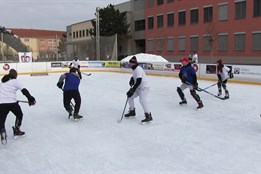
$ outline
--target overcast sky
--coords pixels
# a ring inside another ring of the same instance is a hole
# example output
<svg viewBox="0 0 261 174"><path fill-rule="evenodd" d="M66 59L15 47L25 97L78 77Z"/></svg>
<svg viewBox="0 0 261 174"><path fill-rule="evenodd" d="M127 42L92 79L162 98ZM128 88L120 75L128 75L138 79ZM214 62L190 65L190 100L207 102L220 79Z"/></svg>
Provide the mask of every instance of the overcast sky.
<svg viewBox="0 0 261 174"><path fill-rule="evenodd" d="M67 26L71 24L95 18L94 14L97 6L101 8L105 7L109 4L116 5L129 0L0 0L0 26L3 26L7 28L16 28L35 29L58 30L65 31Z"/></svg>

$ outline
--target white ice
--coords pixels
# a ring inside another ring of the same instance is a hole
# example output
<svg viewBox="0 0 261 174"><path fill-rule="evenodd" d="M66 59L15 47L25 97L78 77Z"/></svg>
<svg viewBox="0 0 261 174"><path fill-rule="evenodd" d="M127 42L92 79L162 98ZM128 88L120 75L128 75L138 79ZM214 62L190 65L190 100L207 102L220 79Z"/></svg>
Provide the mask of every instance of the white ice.
<svg viewBox="0 0 261 174"><path fill-rule="evenodd" d="M145 117L137 97L135 101L137 117L132 119L124 119L120 124L116 121L121 117L126 99L126 93L129 88L128 83L131 74L95 72L90 77L83 76L80 87L82 102L80 113L85 118L77 123L67 119L67 113L63 107L62 96L62 91L55 86L61 74L51 74L47 76L19 76L18 78L37 100L36 105L30 107L24 103L20 103L24 113L24 119L21 129L26 132L26 137L18 140L13 140L11 127L14 123L15 117L10 113L6 121L6 127L8 135L8 145L0 145L0 174L39 174L88 173L153 173L157 174L164 173L186 174L190 173L211 174L227 173L232 174L261 173L261 120L260 115L261 111L260 102L261 90L260 86L227 83L231 98L223 101L203 92L198 93L203 101L205 107L199 111L195 109L197 104L187 89L185 93L188 102L187 106L179 106L179 97L176 90L181 83L179 79L172 77L162 77L148 76L150 84L149 103L154 120L152 124L140 125L140 121ZM210 81L199 81L199 86L203 88L214 83ZM208 89L213 93L217 94L217 86ZM18 99L27 100L18 90Z"/></svg>

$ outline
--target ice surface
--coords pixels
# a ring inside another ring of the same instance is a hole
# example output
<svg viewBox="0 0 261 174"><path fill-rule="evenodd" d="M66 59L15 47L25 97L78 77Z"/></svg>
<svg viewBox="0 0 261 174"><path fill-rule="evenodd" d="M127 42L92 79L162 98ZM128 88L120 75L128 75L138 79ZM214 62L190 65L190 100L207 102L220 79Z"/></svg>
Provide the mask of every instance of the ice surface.
<svg viewBox="0 0 261 174"><path fill-rule="evenodd" d="M62 91L55 86L60 74L51 74L47 76L19 76L18 78L37 100L36 105L30 107L24 103L20 103L24 113L24 118L21 130L26 131L26 137L18 140L13 140L11 127L14 123L15 117L10 113L6 121L6 127L8 135L8 145L0 145L0 173L39 174L86 173L177 173L181 174L194 173L206 174L221 173L233 173L237 174L260 173L261 169L261 120L260 116L261 110L260 104L261 90L260 86L245 85L228 83L228 88L230 92L230 99L223 101L203 92L198 93L203 101L205 107L201 111L196 111L197 104L186 89L185 94L188 102L187 106L179 106L179 99L176 89L181 84L179 79L171 77L162 77L148 76L150 84L149 103L154 120L153 124L139 125L144 116L138 97L136 101L136 118L123 120L119 125L117 121L121 116L126 99L126 93L129 89L128 82L131 74L109 73L93 73L88 77L83 75L80 88L82 103L80 112L85 118L79 122L74 122L67 119L67 114L63 107L62 96ZM203 88L214 83L209 81L199 81L199 86ZM217 93L217 86L209 88L209 92ZM19 100L27 100L21 93L17 92Z"/></svg>

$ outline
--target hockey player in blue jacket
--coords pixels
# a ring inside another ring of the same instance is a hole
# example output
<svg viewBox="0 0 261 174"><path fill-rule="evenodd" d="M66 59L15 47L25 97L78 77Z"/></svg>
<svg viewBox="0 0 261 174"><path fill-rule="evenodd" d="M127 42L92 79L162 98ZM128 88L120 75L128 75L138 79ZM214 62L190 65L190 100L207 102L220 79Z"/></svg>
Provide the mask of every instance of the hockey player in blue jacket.
<svg viewBox="0 0 261 174"><path fill-rule="evenodd" d="M186 88L190 88L190 92L193 98L197 101L198 105L197 109L199 109L203 107L203 104L199 96L196 92L196 90L198 87L196 72L194 68L191 65L188 58L185 57L180 60L183 66L181 68L179 74L179 78L181 79L182 83L182 85L176 89L182 101L178 103L181 105L183 104L187 104L187 101L183 92Z"/></svg>
<svg viewBox="0 0 261 174"><path fill-rule="evenodd" d="M83 118L82 117L82 116L78 114L80 109L81 103L81 98L79 90L80 78L78 74L76 73L77 69L73 67L72 66L69 73L65 73L61 75L57 84L58 87L62 89L63 89L64 93L63 94L63 99L64 107L69 114L69 119L72 115L72 113L73 109L70 103L73 98L75 102L73 117L75 120ZM65 80L65 85L64 83Z"/></svg>

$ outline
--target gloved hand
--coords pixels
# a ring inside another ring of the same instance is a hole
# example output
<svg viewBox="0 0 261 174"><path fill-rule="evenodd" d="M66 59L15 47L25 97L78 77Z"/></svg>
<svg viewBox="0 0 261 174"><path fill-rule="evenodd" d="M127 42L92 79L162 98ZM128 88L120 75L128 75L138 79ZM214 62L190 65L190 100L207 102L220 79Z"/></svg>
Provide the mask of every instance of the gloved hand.
<svg viewBox="0 0 261 174"><path fill-rule="evenodd" d="M127 95L129 99L132 95L133 97L134 92L135 94L135 89L131 88L127 93L126 95Z"/></svg>
<svg viewBox="0 0 261 174"><path fill-rule="evenodd" d="M197 82L193 84L193 88L194 90L198 90L198 83Z"/></svg>
<svg viewBox="0 0 261 174"><path fill-rule="evenodd" d="M186 83L186 78L182 77L181 79L182 83Z"/></svg>
<svg viewBox="0 0 261 174"><path fill-rule="evenodd" d="M231 79L234 77L234 74L231 72L228 73L228 74Z"/></svg>
<svg viewBox="0 0 261 174"><path fill-rule="evenodd" d="M129 83L130 86L132 87L133 86L135 82L133 77L131 77Z"/></svg>
<svg viewBox="0 0 261 174"><path fill-rule="evenodd" d="M58 82L57 85L58 88L62 89L63 85L63 82Z"/></svg>
<svg viewBox="0 0 261 174"><path fill-rule="evenodd" d="M32 96L31 96L27 98L29 99L28 100L29 106L34 105L36 102L34 97Z"/></svg>

